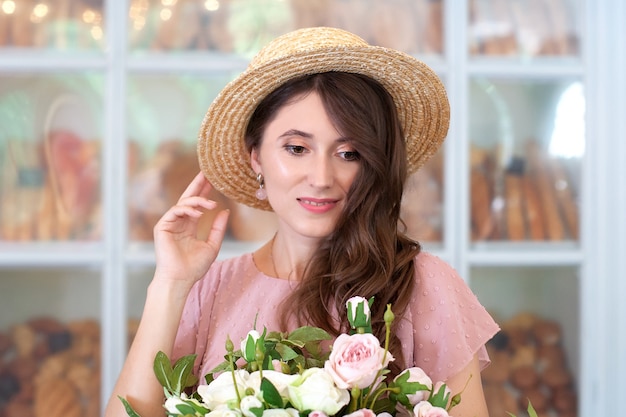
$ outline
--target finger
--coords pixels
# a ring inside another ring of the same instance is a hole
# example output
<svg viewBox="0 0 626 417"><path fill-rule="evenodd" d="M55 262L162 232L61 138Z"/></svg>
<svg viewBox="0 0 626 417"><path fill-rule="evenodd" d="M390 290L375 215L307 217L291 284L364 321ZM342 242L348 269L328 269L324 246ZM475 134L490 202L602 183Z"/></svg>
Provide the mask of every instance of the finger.
<svg viewBox="0 0 626 417"><path fill-rule="evenodd" d="M181 195L179 201L185 198L192 196L202 196L207 197L212 187L208 180L207 180L202 172L199 172L194 178Z"/></svg>
<svg viewBox="0 0 626 417"><path fill-rule="evenodd" d="M208 199L204 197L198 196L190 196L192 197L181 198L176 205L179 206L188 206L196 208L201 207L208 210L211 210L216 208L218 204L216 201Z"/></svg>
<svg viewBox="0 0 626 417"><path fill-rule="evenodd" d="M161 221L166 222L174 222L181 219L186 217L190 217L196 219L200 218L203 214L203 212L195 207L183 205L176 205L171 208L165 213L161 219Z"/></svg>
<svg viewBox="0 0 626 417"><path fill-rule="evenodd" d="M230 210L226 209L219 212L215 218L212 225L211 229L207 238L207 243L211 244L212 243L216 245L216 250L219 250L223 241L227 228L228 221Z"/></svg>

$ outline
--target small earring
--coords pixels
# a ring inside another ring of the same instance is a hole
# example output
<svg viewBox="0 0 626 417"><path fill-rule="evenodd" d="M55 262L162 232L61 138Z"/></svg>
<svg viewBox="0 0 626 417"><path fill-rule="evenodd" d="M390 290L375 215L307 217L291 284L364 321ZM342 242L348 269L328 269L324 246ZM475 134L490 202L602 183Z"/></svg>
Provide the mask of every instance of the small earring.
<svg viewBox="0 0 626 417"><path fill-rule="evenodd" d="M259 183L259 189L257 189L255 194L257 199L260 200L266 200L267 198L267 193L264 187L264 179L262 174L258 173L256 178L258 183Z"/></svg>

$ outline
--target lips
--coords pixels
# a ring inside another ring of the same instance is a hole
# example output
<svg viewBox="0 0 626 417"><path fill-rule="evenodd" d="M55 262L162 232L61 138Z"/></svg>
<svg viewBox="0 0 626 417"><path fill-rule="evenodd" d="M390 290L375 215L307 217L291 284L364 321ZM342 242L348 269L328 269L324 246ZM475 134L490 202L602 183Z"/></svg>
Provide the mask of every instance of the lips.
<svg viewBox="0 0 626 417"><path fill-rule="evenodd" d="M297 199L301 206L310 211L316 213L323 213L329 211L337 205L338 200L334 199L326 199L304 198L299 198Z"/></svg>
<svg viewBox="0 0 626 417"><path fill-rule="evenodd" d="M325 205L334 203L334 201L317 201L305 199L299 199L300 202L304 204L315 206L323 206Z"/></svg>

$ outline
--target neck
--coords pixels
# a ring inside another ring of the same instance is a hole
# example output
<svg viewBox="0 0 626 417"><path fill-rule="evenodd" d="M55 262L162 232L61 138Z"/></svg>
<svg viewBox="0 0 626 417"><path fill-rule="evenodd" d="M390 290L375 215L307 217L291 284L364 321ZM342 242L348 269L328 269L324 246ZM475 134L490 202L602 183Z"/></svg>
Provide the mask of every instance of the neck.
<svg viewBox="0 0 626 417"><path fill-rule="evenodd" d="M288 275L287 276L283 276L282 274L278 272L278 270L276 266L275 255L274 256L275 252L274 246L275 247L276 234L275 234L272 239L270 243L270 258L273 271L272 271L274 276L280 279L289 279L293 273L293 269L289 271Z"/></svg>
<svg viewBox="0 0 626 417"><path fill-rule="evenodd" d="M281 279L300 280L311 257L314 249L309 245L301 245L289 243L276 233L269 243L269 254L273 275Z"/></svg>

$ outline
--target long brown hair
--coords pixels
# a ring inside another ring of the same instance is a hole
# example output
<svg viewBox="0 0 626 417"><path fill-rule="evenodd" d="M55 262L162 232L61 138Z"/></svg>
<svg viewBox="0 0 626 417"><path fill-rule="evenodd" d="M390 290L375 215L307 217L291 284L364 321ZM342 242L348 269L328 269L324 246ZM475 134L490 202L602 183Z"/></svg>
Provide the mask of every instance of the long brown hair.
<svg viewBox="0 0 626 417"><path fill-rule="evenodd" d="M405 145L392 97L378 82L362 75L337 72L328 72L301 77L285 83L262 101L251 118L247 128L246 145L249 151L259 146L265 128L280 108L296 98L312 92L318 93L338 132L351 139L351 144L359 155L360 169L349 191L347 203L333 233L325 238L308 264L301 282L281 306L283 328L288 318L295 316L300 324L311 324L325 329L335 336L346 330L347 321L345 304L350 297L357 295L367 298L376 298L372 307L372 322L374 334L382 341L385 335L384 312L388 303L392 304L398 323L409 302L414 283L414 258L420 251L420 245L401 232L400 206L407 169ZM390 350L396 359L392 364L392 372L396 372L404 366L399 341L392 331Z"/></svg>

